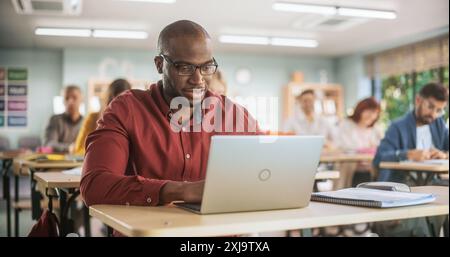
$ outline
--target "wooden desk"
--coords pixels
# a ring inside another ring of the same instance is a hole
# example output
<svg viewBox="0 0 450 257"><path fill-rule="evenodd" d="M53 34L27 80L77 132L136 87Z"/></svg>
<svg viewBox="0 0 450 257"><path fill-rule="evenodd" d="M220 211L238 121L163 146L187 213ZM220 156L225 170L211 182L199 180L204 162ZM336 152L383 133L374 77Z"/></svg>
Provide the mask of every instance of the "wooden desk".
<svg viewBox="0 0 450 257"><path fill-rule="evenodd" d="M61 172L38 172L34 174L35 180L41 185L46 188L78 188L81 180L81 176L79 175L66 174ZM339 171L322 171L316 173L315 180L334 179L338 179L340 174Z"/></svg>
<svg viewBox="0 0 450 257"><path fill-rule="evenodd" d="M340 172L338 171L319 171L321 172L317 172L315 178L317 180L338 179L339 179L340 175Z"/></svg>
<svg viewBox="0 0 450 257"><path fill-rule="evenodd" d="M31 188L32 214L32 220L37 220L41 216L42 212L39 202L41 198L40 192L36 191L36 186L37 182L34 178L34 173L39 172L43 172L49 170L62 170L74 168L82 166L83 162L79 161L70 161L66 160L58 161L49 161L41 162L32 160L41 154L33 154L35 155L30 155L23 158L19 158L14 160L14 166L15 164L14 172L15 178L18 182L18 176L31 176L31 182L30 184ZM16 193L15 199L19 199L17 190ZM18 224L16 221L16 232L18 229Z"/></svg>
<svg viewBox="0 0 450 257"><path fill-rule="evenodd" d="M31 171L35 172L40 171L47 170L51 169L60 170L70 169L82 166L84 162L76 161L56 161L40 162L32 161L21 159L14 161L19 165L19 169L15 169L15 175L19 175L24 176L30 175Z"/></svg>
<svg viewBox="0 0 450 257"><path fill-rule="evenodd" d="M445 165L429 164L418 163L412 162L381 162L380 164L380 168L385 169L397 170L414 171L432 172L437 173L448 173L449 169L449 166Z"/></svg>
<svg viewBox="0 0 450 257"><path fill-rule="evenodd" d="M409 177L416 185L421 186L429 184L433 178L437 174L448 174L449 170L449 166L445 165L431 164L418 163L412 162L380 162L380 169L387 169L408 172ZM414 172L417 174L417 178L415 178L409 173Z"/></svg>
<svg viewBox="0 0 450 257"><path fill-rule="evenodd" d="M367 162L371 162L375 156L371 154L359 154L337 153L335 154L323 154L320 158L320 162L358 162L362 161Z"/></svg>
<svg viewBox="0 0 450 257"><path fill-rule="evenodd" d="M38 172L34 174L35 181L36 180L42 187L47 188L77 188L80 186L81 176L79 175L75 175L67 174L60 172Z"/></svg>
<svg viewBox="0 0 450 257"><path fill-rule="evenodd" d="M79 188L81 179L80 175L67 174L60 172L36 172L33 176L37 183L46 190L46 195L49 199L49 210L53 212L52 203L52 198L57 196L51 193L48 193L49 189L54 189L59 193L60 215L59 219L61 224L60 231L62 237L69 233L74 232L74 228L70 224L71 221L68 216L69 211L76 199L80 194ZM85 236L90 237L90 224L88 210L83 204L83 211L85 231Z"/></svg>
<svg viewBox="0 0 450 257"><path fill-rule="evenodd" d="M270 211L204 215L199 215L177 208L172 205L160 207L146 207L111 205L94 205L89 208L90 215L99 219L104 223L126 236L218 236L234 234L243 234L259 232L300 229L372 222L429 216L444 215L449 214L449 194L448 187L415 187L412 192L433 193L438 197L436 201L429 204L398 208L382 209L368 208L313 202L307 208Z"/></svg>
<svg viewBox="0 0 450 257"><path fill-rule="evenodd" d="M11 207L10 184L10 175L9 173L13 163L14 159L27 154L30 152L24 151L5 151L0 153L0 159L2 162L1 170L3 185L3 197L6 201L7 235L9 238L11 235ZM18 185L18 181L16 181L16 190L17 192Z"/></svg>

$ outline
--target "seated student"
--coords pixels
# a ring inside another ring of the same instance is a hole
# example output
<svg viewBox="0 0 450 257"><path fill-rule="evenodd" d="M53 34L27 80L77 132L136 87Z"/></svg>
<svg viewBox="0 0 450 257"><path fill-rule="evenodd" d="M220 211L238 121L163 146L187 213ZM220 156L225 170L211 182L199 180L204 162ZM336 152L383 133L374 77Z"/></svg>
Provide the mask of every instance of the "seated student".
<svg viewBox="0 0 450 257"><path fill-rule="evenodd" d="M85 119L81 127L75 142L72 146L71 153L78 155L84 155L85 151L84 144L87 137L90 133L96 129L97 125L97 121L100 117L102 111L115 97L119 95L123 92L127 90L131 89L131 85L127 80L123 79L115 79L109 86L106 95L105 103L102 108L101 112L94 112L89 114Z"/></svg>
<svg viewBox="0 0 450 257"><path fill-rule="evenodd" d="M380 116L381 109L379 103L373 98L367 98L360 101L356 106L353 114L346 119L342 120L339 125L339 134L336 138L336 144L339 149L345 152L354 152L375 153L377 147L382 137L382 131L376 124ZM371 163L359 162L357 163L344 163L338 168L341 172L340 178L337 182L336 189L341 188L352 187L352 181L355 171L371 171Z"/></svg>
<svg viewBox="0 0 450 257"><path fill-rule="evenodd" d="M449 94L447 89L441 84L431 83L424 86L415 100L415 109L392 123L388 129L384 138L381 142L372 165L378 168L380 163L384 161L389 161L393 162L406 160L421 161L432 159L448 159L449 143L449 131L442 117L447 103ZM406 182L406 173L401 171L395 171L380 169L378 179L379 181Z"/></svg>
<svg viewBox="0 0 450 257"><path fill-rule="evenodd" d="M69 152L69 147L75 140L80 128L83 118L79 110L82 100L82 93L80 87L71 84L64 89L64 98L65 112L57 115L53 115L50 119L45 131L44 146L51 148L53 152L58 152L65 153Z"/></svg>
<svg viewBox="0 0 450 257"><path fill-rule="evenodd" d="M256 121L251 117L246 109L238 105L229 106L229 98L212 93L208 89L209 83L218 66L213 56L211 38L203 27L191 21L184 20L173 23L164 28L159 36L157 49L159 53L154 59L157 70L162 76L162 80L152 85L149 90L130 90L115 98L105 110L98 123L97 129L89 135L86 141L86 152L80 188L83 199L87 205L100 204L137 205L152 206L166 204L176 200L195 203L201 202L207 163L211 139L212 135L256 135L260 133ZM220 118L213 121L220 126L230 128L232 132L216 130L209 131L204 129L211 120L211 116L218 112L222 114ZM243 119L234 122L238 116ZM200 109L201 105L209 107ZM235 110L231 115L227 112Z"/></svg>
<svg viewBox="0 0 450 257"><path fill-rule="evenodd" d="M320 115L315 112L315 104L316 98L315 94L313 90L304 90L300 95L295 98L299 104L301 109L295 110L295 114L285 122L284 131L287 132L291 131L298 135L321 135L325 137L325 149L330 151L333 147L333 127L324 117Z"/></svg>
<svg viewBox="0 0 450 257"><path fill-rule="evenodd" d="M446 88L440 84L434 83L429 83L422 88L415 100L415 109L397 120L392 122L378 148L373 163L374 167L379 168L380 162L385 161L393 162L406 160L417 161L422 161L432 159L448 159L449 143L449 131L442 117L447 103L449 94ZM386 236L437 236L443 223L447 216L436 216L434 217L410 219L392 222L382 222L373 224L375 231L381 235ZM409 183L406 179L406 172L402 171L394 171L383 169L379 169L378 180L405 183Z"/></svg>
<svg viewBox="0 0 450 257"><path fill-rule="evenodd" d="M209 90L219 95L223 95L226 96L227 94L227 85L223 75L221 71L219 70L217 70L213 75L211 82L209 86Z"/></svg>

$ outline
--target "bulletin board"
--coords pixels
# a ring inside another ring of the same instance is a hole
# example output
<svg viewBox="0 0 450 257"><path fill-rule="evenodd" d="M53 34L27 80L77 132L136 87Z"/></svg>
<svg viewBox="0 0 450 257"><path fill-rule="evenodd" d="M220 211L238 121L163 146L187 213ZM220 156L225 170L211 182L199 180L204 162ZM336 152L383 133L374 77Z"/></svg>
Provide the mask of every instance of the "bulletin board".
<svg viewBox="0 0 450 257"><path fill-rule="evenodd" d="M28 87L28 68L12 68L0 67L0 129L13 128L11 129L20 128L26 128L28 125L28 96L29 92Z"/></svg>

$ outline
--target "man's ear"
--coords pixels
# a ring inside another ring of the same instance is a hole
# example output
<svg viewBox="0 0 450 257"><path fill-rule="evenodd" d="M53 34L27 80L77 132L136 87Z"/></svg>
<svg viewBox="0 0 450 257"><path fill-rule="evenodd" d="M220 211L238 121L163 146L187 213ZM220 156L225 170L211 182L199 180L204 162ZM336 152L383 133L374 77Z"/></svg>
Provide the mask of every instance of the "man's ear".
<svg viewBox="0 0 450 257"><path fill-rule="evenodd" d="M157 56L154 59L155 65L159 74L162 74L163 72L163 62L161 57Z"/></svg>

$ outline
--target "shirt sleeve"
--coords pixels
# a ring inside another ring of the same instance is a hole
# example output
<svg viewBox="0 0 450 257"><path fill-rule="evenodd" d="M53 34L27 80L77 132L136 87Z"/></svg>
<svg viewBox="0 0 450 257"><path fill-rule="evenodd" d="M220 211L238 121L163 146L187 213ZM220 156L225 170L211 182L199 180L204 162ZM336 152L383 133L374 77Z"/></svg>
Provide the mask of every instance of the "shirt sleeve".
<svg viewBox="0 0 450 257"><path fill-rule="evenodd" d="M87 205L102 204L133 205L158 205L160 190L167 181L145 178L139 175L129 176L124 175L128 167L129 157L129 122L132 111L132 107L127 102L126 96L119 96L109 105L103 114L103 117L99 120L97 129L87 137L86 144L86 151L80 187L81 194L84 200Z"/></svg>
<svg viewBox="0 0 450 257"><path fill-rule="evenodd" d="M394 125L391 125L387 131L384 138L381 141L374 159L373 161L373 165L378 168L381 161L388 161L393 162L402 161L407 159L407 154L408 150L400 149L400 128Z"/></svg>

